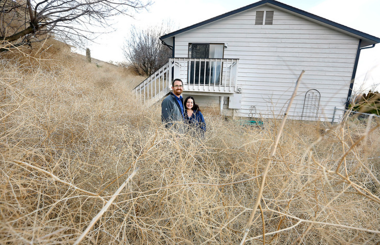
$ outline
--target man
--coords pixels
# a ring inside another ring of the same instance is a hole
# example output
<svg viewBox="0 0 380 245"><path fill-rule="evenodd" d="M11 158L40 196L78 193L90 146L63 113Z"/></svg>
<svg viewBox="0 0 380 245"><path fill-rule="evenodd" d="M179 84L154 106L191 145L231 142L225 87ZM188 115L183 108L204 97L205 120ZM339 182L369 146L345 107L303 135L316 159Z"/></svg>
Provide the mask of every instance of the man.
<svg viewBox="0 0 380 245"><path fill-rule="evenodd" d="M183 99L181 95L183 91L183 83L181 79L174 79L172 83L172 91L163 101L161 105L162 109L162 121L165 125L166 128L176 127L180 132L180 126L183 122L184 109L183 104Z"/></svg>

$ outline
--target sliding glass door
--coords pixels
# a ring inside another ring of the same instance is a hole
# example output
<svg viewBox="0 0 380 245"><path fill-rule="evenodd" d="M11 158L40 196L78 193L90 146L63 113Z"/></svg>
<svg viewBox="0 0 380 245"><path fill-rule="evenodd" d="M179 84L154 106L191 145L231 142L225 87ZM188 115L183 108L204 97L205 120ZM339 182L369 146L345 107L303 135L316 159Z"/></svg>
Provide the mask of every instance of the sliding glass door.
<svg viewBox="0 0 380 245"><path fill-rule="evenodd" d="M191 61L189 69L189 78L190 84L200 84L198 85L207 84L220 84L222 71L222 62L214 59L219 59L223 58L224 44L189 44L189 57L193 59L201 59L198 61Z"/></svg>

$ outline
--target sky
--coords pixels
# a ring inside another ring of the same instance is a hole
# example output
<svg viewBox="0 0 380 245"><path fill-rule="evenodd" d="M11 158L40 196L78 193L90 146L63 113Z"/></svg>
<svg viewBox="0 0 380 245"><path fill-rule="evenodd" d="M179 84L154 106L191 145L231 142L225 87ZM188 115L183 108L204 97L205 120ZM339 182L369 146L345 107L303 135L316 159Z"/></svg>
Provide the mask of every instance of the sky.
<svg viewBox="0 0 380 245"><path fill-rule="evenodd" d="M122 46L129 35L132 24L138 28L154 27L169 21L174 28L173 31L205 20L230 11L253 3L258 1L252 0L194 0L190 1L186 0L157 0L146 10L142 10L138 13L134 13L134 18L127 16L121 16L111 21L114 32L108 33L98 37L95 41L97 43L88 43L92 57L105 61L121 62L125 62L122 50ZM279 0L281 2L328 19L380 38L380 0ZM354 88L357 91L380 90L380 43L375 48L363 50L362 49ZM84 54L84 50L79 52Z"/></svg>

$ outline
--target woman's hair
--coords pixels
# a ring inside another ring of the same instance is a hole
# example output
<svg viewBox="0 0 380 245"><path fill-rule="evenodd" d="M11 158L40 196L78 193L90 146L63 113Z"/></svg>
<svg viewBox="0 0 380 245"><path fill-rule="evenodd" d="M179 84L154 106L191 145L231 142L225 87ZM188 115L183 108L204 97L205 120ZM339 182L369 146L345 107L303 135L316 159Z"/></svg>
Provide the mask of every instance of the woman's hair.
<svg viewBox="0 0 380 245"><path fill-rule="evenodd" d="M199 107L195 102L194 98L190 96L189 96L184 100L184 104L185 110L187 110L186 105L188 100L191 99L193 100L193 107L191 108L193 111L197 111L201 112L200 108Z"/></svg>

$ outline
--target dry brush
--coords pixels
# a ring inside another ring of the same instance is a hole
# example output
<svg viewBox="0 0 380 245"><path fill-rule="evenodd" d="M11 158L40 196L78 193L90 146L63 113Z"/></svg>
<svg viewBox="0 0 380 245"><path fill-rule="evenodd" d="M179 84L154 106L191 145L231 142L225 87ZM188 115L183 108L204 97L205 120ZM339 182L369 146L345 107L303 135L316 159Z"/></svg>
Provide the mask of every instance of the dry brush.
<svg viewBox="0 0 380 245"><path fill-rule="evenodd" d="M90 227L81 242L85 244L236 244L241 242L259 193L263 172L268 162L271 161L263 188L262 198L250 224L245 244L359 244L380 242L380 180L379 122L374 120L367 129L367 124L350 120L334 125L311 122L287 121L275 154L271 154L281 121L265 120L265 128L246 127L212 114L205 114L209 128L204 139L197 139L187 135L177 135L161 126L159 106L144 107L131 93L126 79L116 79L117 75L103 75L89 64L77 61L51 66L36 65L22 66L14 60L2 59L0 66L0 156L1 172L0 187L1 203L0 242L4 243L73 244Z"/></svg>

